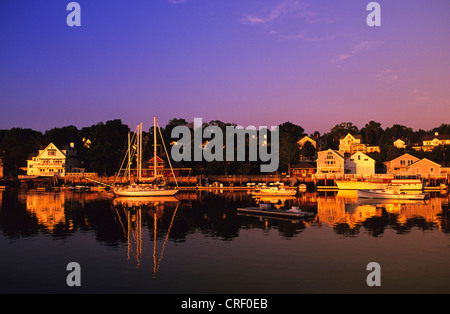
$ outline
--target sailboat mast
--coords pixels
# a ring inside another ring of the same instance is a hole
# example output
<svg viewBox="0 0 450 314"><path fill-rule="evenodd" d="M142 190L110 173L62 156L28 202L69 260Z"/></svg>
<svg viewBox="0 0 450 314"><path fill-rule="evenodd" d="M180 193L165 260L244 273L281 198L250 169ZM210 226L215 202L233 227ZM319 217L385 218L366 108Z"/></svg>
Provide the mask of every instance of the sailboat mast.
<svg viewBox="0 0 450 314"><path fill-rule="evenodd" d="M130 143L130 132L128 132L128 163L127 167L128 175L128 182L131 182L131 160Z"/></svg>
<svg viewBox="0 0 450 314"><path fill-rule="evenodd" d="M139 150L139 156L138 173L138 180L141 181L141 177L142 161L142 123L140 123L139 134L138 141L139 139L139 146L138 144Z"/></svg>
<svg viewBox="0 0 450 314"><path fill-rule="evenodd" d="M157 173L156 175L157 167L157 159L156 161L157 155L157 145L156 141L157 137L156 132L156 117L154 117L154 150L154 173L155 183L156 181Z"/></svg>

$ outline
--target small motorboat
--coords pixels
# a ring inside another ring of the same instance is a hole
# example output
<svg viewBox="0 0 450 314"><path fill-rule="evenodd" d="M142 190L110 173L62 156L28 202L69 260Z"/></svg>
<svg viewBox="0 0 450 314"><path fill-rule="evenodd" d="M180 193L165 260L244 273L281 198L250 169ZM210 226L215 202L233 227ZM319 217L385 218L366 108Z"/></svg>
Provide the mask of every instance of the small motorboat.
<svg viewBox="0 0 450 314"><path fill-rule="evenodd" d="M397 187L392 185L387 185L384 190L357 190L357 194L358 198L367 198L388 199L392 199L413 200L423 200L428 197L428 193L404 192L406 191L401 190Z"/></svg>
<svg viewBox="0 0 450 314"><path fill-rule="evenodd" d="M296 191L295 189L288 189L283 185L285 184L277 182L273 184L272 183L269 187L265 186L259 187L252 193L252 195L259 196L295 196L297 192Z"/></svg>

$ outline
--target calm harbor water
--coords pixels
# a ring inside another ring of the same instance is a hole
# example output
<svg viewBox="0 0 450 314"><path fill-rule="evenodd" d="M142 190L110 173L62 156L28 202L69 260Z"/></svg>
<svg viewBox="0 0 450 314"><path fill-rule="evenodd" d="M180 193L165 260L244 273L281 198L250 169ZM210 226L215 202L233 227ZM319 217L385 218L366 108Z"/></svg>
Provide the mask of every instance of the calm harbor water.
<svg viewBox="0 0 450 314"><path fill-rule="evenodd" d="M448 195L437 194L425 202L374 202L358 200L352 192L303 193L296 199L254 199L246 192L207 191L179 193L178 200L162 199L135 203L122 199L113 199L102 193L92 192L20 192L0 191L0 293L215 293L243 294L248 293L288 294L309 293L450 293L450 232L448 208ZM240 215L236 211L237 207L254 205L261 202L273 202L274 206L287 208L298 204L301 208L314 212L314 216L305 220L282 220ZM369 262L378 262L381 267L381 287L369 287L365 281L369 273L366 269ZM69 273L65 267L71 262L78 262L81 268L81 287L67 287L66 280Z"/></svg>

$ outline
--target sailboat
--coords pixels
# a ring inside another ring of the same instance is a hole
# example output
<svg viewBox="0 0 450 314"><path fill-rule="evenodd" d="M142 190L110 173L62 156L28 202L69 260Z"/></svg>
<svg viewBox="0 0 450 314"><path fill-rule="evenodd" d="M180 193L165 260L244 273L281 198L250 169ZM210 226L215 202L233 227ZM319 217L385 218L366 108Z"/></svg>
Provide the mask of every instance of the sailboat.
<svg viewBox="0 0 450 314"><path fill-rule="evenodd" d="M167 185L158 185L157 182L157 145L156 147L157 139L157 124L156 117L154 117L154 158L153 184L148 184L142 183L142 122L137 127L135 146L131 147L130 134L128 137L128 146L127 157L128 163L127 167L129 180L130 184L124 187L118 187L114 188L114 193L116 196L139 197L174 196L178 191L178 189L169 188ZM131 168L132 150L136 149L137 161L137 168L138 182L131 183ZM160 131L158 126L159 133L167 156L167 151ZM178 186L169 158L168 158L170 167L175 180L176 185Z"/></svg>

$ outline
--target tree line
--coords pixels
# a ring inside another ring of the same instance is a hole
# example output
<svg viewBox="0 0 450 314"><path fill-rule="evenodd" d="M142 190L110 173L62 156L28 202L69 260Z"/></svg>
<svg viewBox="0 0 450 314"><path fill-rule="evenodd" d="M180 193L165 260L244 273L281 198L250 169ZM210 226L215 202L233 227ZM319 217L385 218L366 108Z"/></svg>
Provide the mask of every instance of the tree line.
<svg viewBox="0 0 450 314"><path fill-rule="evenodd" d="M36 153L51 142L61 149L73 142L86 171L95 172L101 175L112 175L116 173L126 152L128 132L134 132L119 119L98 123L89 127L78 128L72 125L53 128L44 132L37 131L27 128L14 128L7 130L0 130L0 156L3 161L5 176L15 176L21 173L20 168L26 167L27 161L31 153ZM377 166L381 166L384 161L391 160L406 152L410 153L420 158L426 157L436 162L445 163L445 156L450 157L450 147L438 147L431 152L416 152L411 148L411 144L421 141L424 135L437 133L442 134L450 134L450 124L444 124L427 131L420 129L416 131L403 125L395 124L391 127L383 129L380 123L371 120L361 130L351 122L343 122L334 126L330 131L323 134L316 131L311 134L307 134L302 126L290 122L286 122L279 125L279 172L285 172L299 162L301 156L313 159L317 150L307 142L301 150L297 143L301 138L307 135L316 140L320 149L338 149L340 138L348 133L355 135L361 135L365 144L380 146L381 152L368 154L377 161ZM180 166L193 168L194 174L204 173L209 174L259 174L259 162L248 161L216 161L208 162L202 161L180 162ZM181 118L174 118L165 126L160 129L169 154L172 145L177 139L171 138L171 133L174 127L181 125L186 126L193 130L193 123ZM143 133L144 151L144 160L151 158L153 153L153 127ZM225 131L226 126L237 126L233 123L226 123L218 120L203 123L202 128L212 125L217 126ZM408 145L406 149L399 149L392 144L395 139L403 139ZM157 145L158 156L167 158L161 145Z"/></svg>

